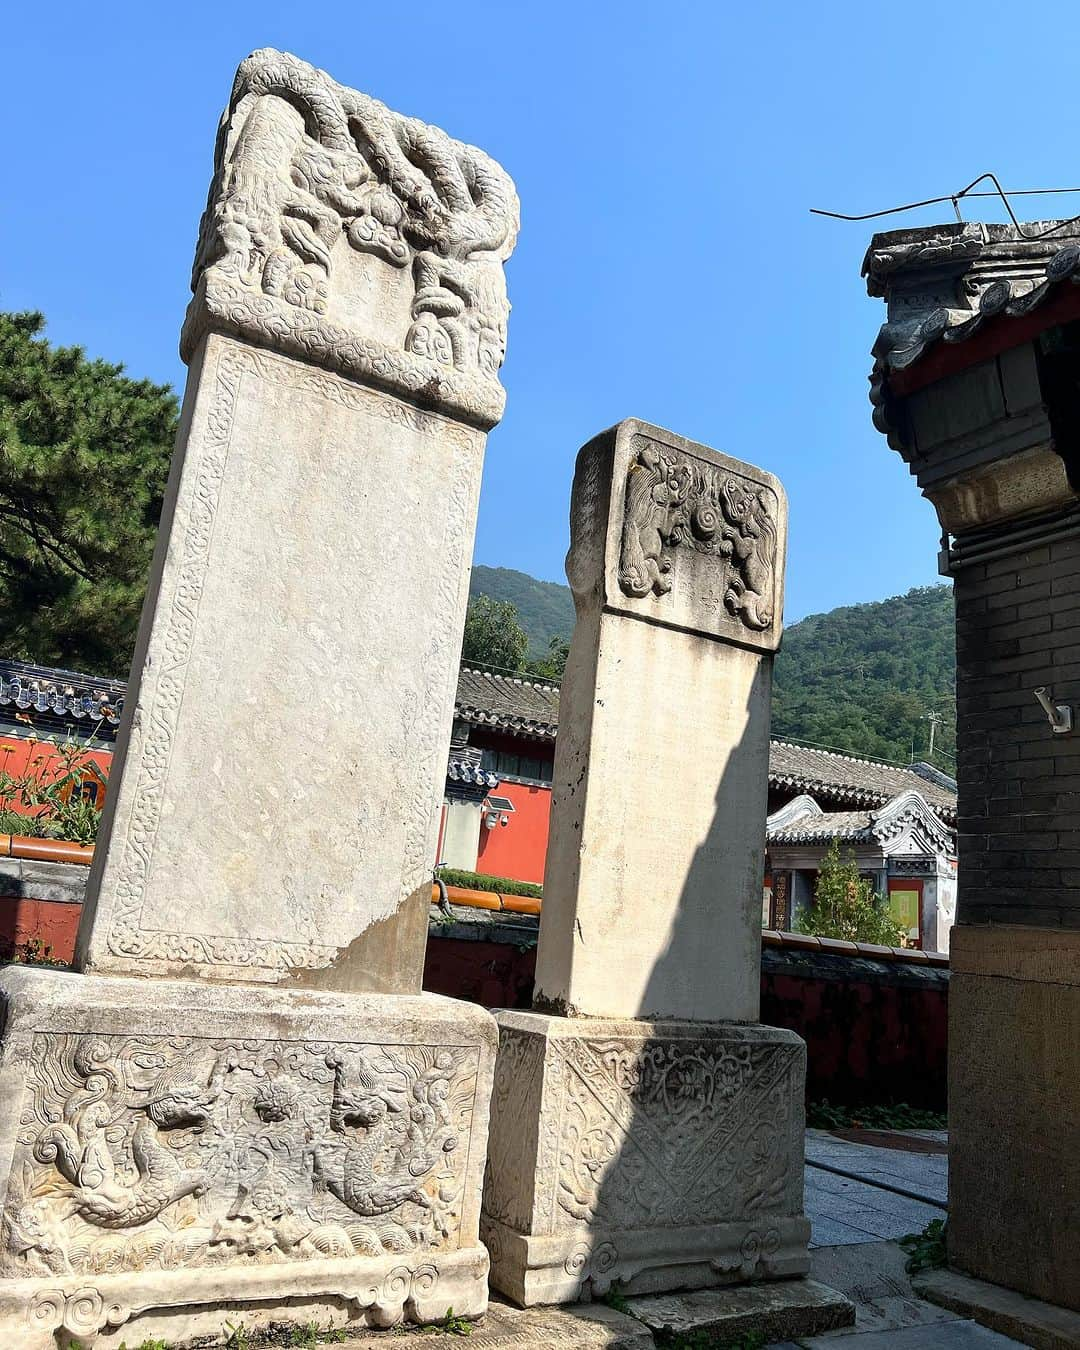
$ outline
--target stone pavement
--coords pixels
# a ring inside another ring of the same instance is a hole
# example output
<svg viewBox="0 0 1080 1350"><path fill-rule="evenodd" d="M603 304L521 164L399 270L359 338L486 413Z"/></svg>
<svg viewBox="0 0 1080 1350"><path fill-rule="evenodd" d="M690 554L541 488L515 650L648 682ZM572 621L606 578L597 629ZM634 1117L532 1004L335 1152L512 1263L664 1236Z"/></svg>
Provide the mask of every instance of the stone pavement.
<svg viewBox="0 0 1080 1350"><path fill-rule="evenodd" d="M812 1223L811 1247L828 1247L895 1238L924 1229L931 1220L945 1217L947 1198L947 1155L944 1151L924 1152L925 1146L945 1150L945 1132L848 1131L844 1140L824 1130L806 1131L805 1210ZM854 1141L859 1134L875 1139L875 1145ZM906 1151L905 1144L921 1151ZM893 1146L880 1146L887 1139Z"/></svg>
<svg viewBox="0 0 1080 1350"><path fill-rule="evenodd" d="M919 1297L905 1269L906 1254L894 1239L923 1228L930 1219L943 1217L948 1174L944 1132L848 1132L845 1139L820 1130L807 1132L806 1209L812 1220L810 1279L847 1296L857 1308L853 1327L788 1341L772 1342L766 1350L819 1350L841 1340L855 1350L999 1350L1024 1344ZM599 1304L516 1309L495 1298L483 1323L472 1331L469 1346L534 1350L579 1347L583 1350L650 1350L657 1344L647 1324L678 1323L688 1345L703 1345L709 1342L693 1339L695 1315L703 1328L723 1302L721 1291L631 1299L626 1306L634 1315ZM444 1350L450 1339L443 1331L407 1332L400 1340L401 1350ZM349 1350L386 1350L388 1333L371 1332L349 1343Z"/></svg>
<svg viewBox="0 0 1080 1350"><path fill-rule="evenodd" d="M944 1131L845 1131L843 1138L826 1131L807 1130L805 1210L811 1219L812 1278L847 1295L856 1306L856 1325L795 1342L775 1343L769 1350L824 1347L842 1338L856 1350L961 1350L965 1347L1007 1347L1021 1344L918 1297L905 1270L906 1255L895 1239L923 1229L929 1221L945 1217L948 1179L947 1137Z"/></svg>

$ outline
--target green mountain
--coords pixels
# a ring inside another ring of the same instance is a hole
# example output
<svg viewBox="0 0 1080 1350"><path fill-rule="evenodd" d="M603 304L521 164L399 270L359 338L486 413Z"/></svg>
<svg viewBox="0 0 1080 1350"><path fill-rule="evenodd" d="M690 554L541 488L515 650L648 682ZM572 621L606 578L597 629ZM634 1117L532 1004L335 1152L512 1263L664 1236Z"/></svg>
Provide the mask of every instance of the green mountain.
<svg viewBox="0 0 1080 1350"><path fill-rule="evenodd" d="M906 595L809 616L786 630L775 668L772 735L803 740L836 749L902 762L927 758L947 772L955 772L955 666L953 594L949 585L911 589ZM929 753L931 727L934 731L934 755Z"/></svg>
<svg viewBox="0 0 1080 1350"><path fill-rule="evenodd" d="M517 609L520 622L530 639L530 652L535 656L546 654L552 636L569 637L576 621L572 597L568 587L557 583L541 581L517 570L473 565L470 586L470 595L484 594L495 600L512 602Z"/></svg>
<svg viewBox="0 0 1080 1350"><path fill-rule="evenodd" d="M851 753L903 762L928 758L948 773L955 771L954 616L951 586L942 585L911 590L905 595L810 616L787 628L775 668L772 734ZM535 654L543 653L552 635L570 636L575 615L569 588L509 569L474 566L470 591L513 602ZM931 729L934 735L934 754L929 752Z"/></svg>

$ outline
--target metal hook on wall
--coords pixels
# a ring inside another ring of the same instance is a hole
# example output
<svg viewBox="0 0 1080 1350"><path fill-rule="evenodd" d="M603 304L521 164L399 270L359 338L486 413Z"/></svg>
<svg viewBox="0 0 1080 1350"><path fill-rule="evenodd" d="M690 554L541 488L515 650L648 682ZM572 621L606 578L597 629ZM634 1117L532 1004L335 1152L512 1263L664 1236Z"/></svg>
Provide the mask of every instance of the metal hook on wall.
<svg viewBox="0 0 1080 1350"><path fill-rule="evenodd" d="M1054 704L1049 687L1041 686L1034 689L1034 695L1046 714L1052 730L1056 734L1066 734L1071 732L1073 728L1073 712L1072 707L1066 704Z"/></svg>

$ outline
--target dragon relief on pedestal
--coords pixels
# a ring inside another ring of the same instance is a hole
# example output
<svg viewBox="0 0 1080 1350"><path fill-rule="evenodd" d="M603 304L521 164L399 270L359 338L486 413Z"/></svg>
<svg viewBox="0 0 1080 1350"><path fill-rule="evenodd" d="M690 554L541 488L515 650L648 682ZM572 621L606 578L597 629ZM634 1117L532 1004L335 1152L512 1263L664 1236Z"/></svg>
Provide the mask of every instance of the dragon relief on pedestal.
<svg viewBox="0 0 1080 1350"><path fill-rule="evenodd" d="M677 545L720 558L725 566L723 605L747 627L760 632L774 625L773 600L777 545L776 498L769 489L717 466L664 449L652 441L639 446L627 474L619 572L620 587L629 597L663 596L672 590L672 550Z"/></svg>
<svg viewBox="0 0 1080 1350"><path fill-rule="evenodd" d="M0 1275L105 1274L153 1265L162 1268L412 1252L453 1246L457 1238L466 1150L457 1147L470 1128L476 1073L475 1052L423 1046L338 1046L323 1042L220 1041L42 1033L35 1037L33 1078L21 1122L6 1204Z"/></svg>
<svg viewBox="0 0 1080 1350"><path fill-rule="evenodd" d="M193 290L204 273L217 287L256 297L270 297L319 316L328 313L337 244L374 256L394 270L412 269L411 323L404 339L404 351L448 367L494 377L504 359L508 310L502 266L516 238L518 205L510 177L482 151L453 140L441 130L390 111L379 101L337 84L329 76L294 57L267 49L252 54L239 68L218 139L214 174L195 259ZM275 331L281 326L257 300L253 319Z"/></svg>

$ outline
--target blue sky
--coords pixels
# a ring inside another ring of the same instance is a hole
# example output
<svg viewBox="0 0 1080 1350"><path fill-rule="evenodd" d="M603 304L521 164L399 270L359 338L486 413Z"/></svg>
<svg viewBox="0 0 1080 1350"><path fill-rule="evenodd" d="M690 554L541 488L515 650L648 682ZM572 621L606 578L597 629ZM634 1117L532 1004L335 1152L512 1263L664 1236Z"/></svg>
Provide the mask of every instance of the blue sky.
<svg viewBox="0 0 1080 1350"><path fill-rule="evenodd" d="M196 231L210 175L215 128L239 60L259 45L286 47L346 82L485 148L511 171L522 199L522 234L508 272L512 303L505 420L489 439L475 560L562 581L568 496L577 446L626 415L659 423L779 474L791 500L787 620L934 582L938 526L903 464L871 427L866 378L882 303L867 299L858 269L872 227L812 218L811 205L857 212L951 191L990 168L1011 188L1075 185L1080 178L1073 103L1080 15L1074 5L912 1L901 6L631 2L311 5L187 0L187 4L16 5L5 15L5 186L0 224L0 307L45 311L49 336L181 387L184 373L176 352ZM883 223L883 229L949 218L940 206ZM1028 213L1053 214L1070 196Z"/></svg>

